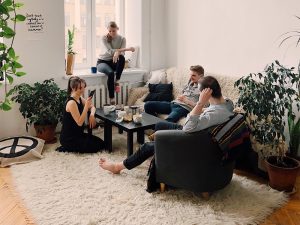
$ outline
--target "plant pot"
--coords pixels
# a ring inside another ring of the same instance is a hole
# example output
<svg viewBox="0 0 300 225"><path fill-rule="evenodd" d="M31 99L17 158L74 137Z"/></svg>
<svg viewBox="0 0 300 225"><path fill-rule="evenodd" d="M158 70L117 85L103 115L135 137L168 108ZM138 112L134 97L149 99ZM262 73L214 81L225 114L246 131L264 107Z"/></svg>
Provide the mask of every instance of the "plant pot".
<svg viewBox="0 0 300 225"><path fill-rule="evenodd" d="M57 124L49 125L40 125L34 124L34 127L36 131L37 137L42 139L46 141L44 142L47 144L54 143L58 140L57 139L55 136L55 132Z"/></svg>
<svg viewBox="0 0 300 225"><path fill-rule="evenodd" d="M284 157L283 161L287 163L292 166L289 168L276 165L276 160L277 162L276 156L270 156L265 161L269 177L269 183L270 187L279 191L281 191L292 192L295 184L298 172L300 167L300 163L296 160L292 158L288 157Z"/></svg>
<svg viewBox="0 0 300 225"><path fill-rule="evenodd" d="M73 69L75 61L75 54L68 54L67 59L67 63L66 74L68 75L72 75L73 73Z"/></svg>

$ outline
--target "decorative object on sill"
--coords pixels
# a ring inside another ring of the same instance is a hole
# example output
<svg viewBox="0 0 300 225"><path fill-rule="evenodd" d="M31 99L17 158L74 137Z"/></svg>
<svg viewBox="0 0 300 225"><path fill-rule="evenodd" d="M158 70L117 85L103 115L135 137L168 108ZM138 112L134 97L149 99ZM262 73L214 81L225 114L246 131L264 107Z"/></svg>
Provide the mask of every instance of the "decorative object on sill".
<svg viewBox="0 0 300 225"><path fill-rule="evenodd" d="M97 67L91 67L91 73L96 74L97 72Z"/></svg>
<svg viewBox="0 0 300 225"><path fill-rule="evenodd" d="M15 51L13 47L16 34L16 23L21 22L25 22L26 17L23 15L16 12L25 4L21 3L17 3L13 0L7 0L5 1L0 1L0 13L1 15L0 19L1 23L1 35L2 39L0 45L0 56L1 60L0 75L0 80L4 81L4 95L1 94L0 103L0 110L7 111L11 109L11 101L10 96L12 92L8 90L8 83L12 84L14 79L13 76L20 77L25 75L27 73L19 71L23 66L19 63L19 56L17 56ZM0 82L0 86L2 85Z"/></svg>
<svg viewBox="0 0 300 225"><path fill-rule="evenodd" d="M27 119L26 124L26 129L28 132L28 127L33 123L37 133L37 137L44 139L47 143L51 143L56 142L55 130L57 123L62 121L63 115L63 110L67 98L67 94L66 90L61 90L58 86L53 79L44 80L42 84L37 82L32 85L27 84L23 83L14 87L13 91L14 95L11 100L21 104L19 109L24 118Z"/></svg>
<svg viewBox="0 0 300 225"><path fill-rule="evenodd" d="M275 62L267 66L263 72L256 74L252 73L247 76L243 77L235 82L235 87L238 87L240 95L238 101L238 106L242 107L246 114L246 120L252 134L252 139L253 147L265 161L270 180L270 186L275 189L288 192L292 191L296 180L297 173L292 170L298 171L300 167L299 162L286 157L287 146L284 131L286 123L286 115L295 119L295 114L293 110L293 103L299 112L300 108L300 97L298 92L298 88L300 84L300 79L299 74L294 73L294 68L286 68L277 61ZM271 165L276 167L276 170L272 169Z"/></svg>
<svg viewBox="0 0 300 225"><path fill-rule="evenodd" d="M73 49L74 41L75 31L75 27L74 24L72 30L68 29L68 45L67 58L67 62L66 73L67 75L71 75L73 74L73 70L75 61L75 57L76 51L75 53Z"/></svg>

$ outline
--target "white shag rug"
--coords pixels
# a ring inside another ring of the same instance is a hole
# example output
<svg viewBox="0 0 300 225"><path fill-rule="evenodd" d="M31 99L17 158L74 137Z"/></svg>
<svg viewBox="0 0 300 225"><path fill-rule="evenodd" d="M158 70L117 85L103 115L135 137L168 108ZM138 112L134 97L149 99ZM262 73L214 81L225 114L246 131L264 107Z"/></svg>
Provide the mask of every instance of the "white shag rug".
<svg viewBox="0 0 300 225"><path fill-rule="evenodd" d="M207 201L201 198L199 194L181 190L171 190L164 193L156 193L150 194L145 191L146 185L148 162L133 170L123 172L119 175L114 175L98 167L98 160L100 156L116 161L123 160L126 155L126 136L115 134L113 144L115 151L111 154L105 153L80 155L69 153L61 153L54 151L58 144L45 146L44 159L26 164L16 165L11 168L17 189L29 209L39 225L69 225L124 224L128 225L137 224L179 224L228 225L257 224L262 221L277 208L283 205L288 200L286 195L271 189L265 185L261 185L246 178L234 175L232 182L224 189L213 194L211 198Z"/></svg>

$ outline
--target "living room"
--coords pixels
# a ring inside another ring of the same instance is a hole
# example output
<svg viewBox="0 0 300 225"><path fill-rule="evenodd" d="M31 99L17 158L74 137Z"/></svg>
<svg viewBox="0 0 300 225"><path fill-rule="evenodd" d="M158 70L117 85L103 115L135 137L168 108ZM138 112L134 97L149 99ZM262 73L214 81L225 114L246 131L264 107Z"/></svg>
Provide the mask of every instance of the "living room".
<svg viewBox="0 0 300 225"><path fill-rule="evenodd" d="M0 93L0 104L4 101L6 92L21 83L32 84L53 78L60 89L66 89L70 75L66 75L68 30L75 26L74 38L75 62L72 74L78 76L87 82L87 92L97 86L106 85L106 76L99 72L92 74L91 67L96 67L98 42L96 27L101 23L101 35L106 35L108 22L114 20L119 26L118 33L126 38L126 47L135 47L135 53L126 52L125 57L128 61L136 60L132 68L125 69L120 81L131 87L148 90L146 84L150 76L162 70L175 87L182 85L189 79L189 66L200 65L204 67L205 75L212 75L219 79L230 83L230 88L224 88L223 95L234 96L238 90L238 84L234 88L234 82L252 73L263 73L264 69L276 60L286 68L294 67L292 75L296 74L299 80L299 47L297 42L299 37L299 5L297 0L279 1L251 1L157 0L81 1L77 0L21 0L24 5L16 12L27 17L23 21L17 23L13 47L23 67L19 69L27 74L23 76L13 76L13 83L5 85L1 80ZM134 170L115 175L101 169L98 165L99 158L104 157L114 161L123 160L127 153L128 135L112 128L112 153L104 152L80 155L72 153L65 154L54 150L59 144L59 140L54 144L45 144L41 160L0 169L1 199L5 199L1 208L0 224L170 224L300 224L299 218L300 206L299 195L300 179L298 174L293 196L269 188L268 179L257 174L235 171L233 179L227 189L213 193L208 200L197 193L170 187L168 191L150 194L145 191L149 161ZM21 136L37 136L33 124L26 129L26 120L20 112L19 103L11 103L9 111L0 109L0 139ZM287 122L283 132L287 147L291 137ZM100 126L92 131L94 135L104 139L104 128ZM39 20L40 30L36 31L31 29L31 17ZM299 120L300 112L294 107L294 121ZM4 208L18 205L19 213ZM61 124L57 124L56 133L57 139L61 131ZM133 138L134 151L140 146ZM300 157L299 146L295 153L294 158ZM111 10L97 15L98 10ZM85 16L73 16L79 11ZM7 38L3 42L9 44L11 39ZM282 115L283 120L288 120L286 115ZM292 106L300 103L293 101ZM120 102L126 106L128 102ZM10 199L10 195L18 196Z"/></svg>

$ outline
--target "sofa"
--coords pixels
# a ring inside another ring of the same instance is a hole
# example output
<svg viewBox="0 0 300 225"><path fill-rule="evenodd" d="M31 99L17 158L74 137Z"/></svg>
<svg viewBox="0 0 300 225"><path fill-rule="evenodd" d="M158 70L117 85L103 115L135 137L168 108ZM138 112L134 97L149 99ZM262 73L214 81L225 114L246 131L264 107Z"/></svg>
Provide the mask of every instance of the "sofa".
<svg viewBox="0 0 300 225"><path fill-rule="evenodd" d="M171 67L165 70L165 74L166 78L164 82L173 84L173 93L174 99L181 94L182 87L188 83L190 75L189 74L189 69ZM238 98L238 90L234 86L234 82L239 78L235 76L229 76L211 73L205 73L205 76L214 76L219 82L222 89L222 93L224 97L231 99L235 103ZM128 105L143 105L144 103L143 101L149 93L148 87L147 85L143 87L132 88L129 92ZM168 115L159 115L160 118L166 118ZM183 124L185 119L184 118L179 121L180 124Z"/></svg>

